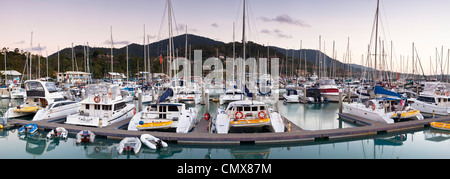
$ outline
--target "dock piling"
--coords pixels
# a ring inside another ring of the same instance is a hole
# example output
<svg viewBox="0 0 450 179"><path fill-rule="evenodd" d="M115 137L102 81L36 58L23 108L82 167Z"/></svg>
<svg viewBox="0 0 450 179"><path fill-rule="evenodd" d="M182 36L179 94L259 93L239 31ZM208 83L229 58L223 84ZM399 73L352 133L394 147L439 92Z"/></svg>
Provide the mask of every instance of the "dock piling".
<svg viewBox="0 0 450 179"><path fill-rule="evenodd" d="M343 110L343 101L341 100L343 100L342 96L342 92L339 92L339 113L341 114Z"/></svg>

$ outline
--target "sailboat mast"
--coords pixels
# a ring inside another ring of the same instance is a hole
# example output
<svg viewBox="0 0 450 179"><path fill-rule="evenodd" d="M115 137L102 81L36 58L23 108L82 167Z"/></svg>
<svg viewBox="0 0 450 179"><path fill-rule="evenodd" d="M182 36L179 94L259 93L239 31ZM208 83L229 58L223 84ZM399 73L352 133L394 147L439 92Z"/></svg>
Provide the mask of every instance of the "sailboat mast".
<svg viewBox="0 0 450 179"><path fill-rule="evenodd" d="M128 48L128 44L127 42L126 50L126 54L127 68L126 66L127 70L127 73L126 78L127 76L127 81L129 81L129 53Z"/></svg>
<svg viewBox="0 0 450 179"><path fill-rule="evenodd" d="M172 70L170 70L170 68L172 64L172 29L171 27L172 23L171 12L172 14L171 9L172 9L171 6L171 0L168 0L168 19L169 35L169 69L168 67L169 71L169 77L173 77L172 76L171 74Z"/></svg>
<svg viewBox="0 0 450 179"><path fill-rule="evenodd" d="M232 68L232 79L234 83L235 79L235 69L234 71L235 65L234 66L235 56L235 24L233 21L233 53Z"/></svg>
<svg viewBox="0 0 450 179"><path fill-rule="evenodd" d="M243 51L243 61L241 65L242 71L240 72L243 72L241 76L242 76L241 81L241 85L242 91L244 88L242 82L244 82L245 76L245 65L246 53L246 49L245 40L246 42L245 35L245 22L246 6L246 0L244 0L243 3L243 33L242 37Z"/></svg>
<svg viewBox="0 0 450 179"><path fill-rule="evenodd" d="M377 0L376 18L376 24L375 39L375 67L374 65L375 73L375 78L373 79L378 79L377 66L377 49L378 29L378 25L379 9L379 0Z"/></svg>
<svg viewBox="0 0 450 179"><path fill-rule="evenodd" d="M32 67L31 69L32 61L32 50L33 36L33 32L31 32L31 37L30 50L29 57L30 61L29 66L29 78L31 81L32 77Z"/></svg>
<svg viewBox="0 0 450 179"><path fill-rule="evenodd" d="M112 25L111 27L111 74L113 71L113 40L112 29Z"/></svg>
<svg viewBox="0 0 450 179"><path fill-rule="evenodd" d="M58 45L58 54L57 52L58 58L58 65L57 70L58 68L58 75L60 72L60 50Z"/></svg>
<svg viewBox="0 0 450 179"><path fill-rule="evenodd" d="M246 53L245 38L245 12L246 14L245 8L246 4L246 0L244 0L243 11L243 33L242 37L243 51L243 58L245 61Z"/></svg>
<svg viewBox="0 0 450 179"><path fill-rule="evenodd" d="M146 69L146 64L147 66L146 61L146 47L145 43L146 45L145 38L146 35L145 30L145 25L144 23L144 27L143 31L144 29L143 40L143 45L144 59L143 57L144 65L144 70L143 70L145 73ZM138 73L139 75L139 72Z"/></svg>

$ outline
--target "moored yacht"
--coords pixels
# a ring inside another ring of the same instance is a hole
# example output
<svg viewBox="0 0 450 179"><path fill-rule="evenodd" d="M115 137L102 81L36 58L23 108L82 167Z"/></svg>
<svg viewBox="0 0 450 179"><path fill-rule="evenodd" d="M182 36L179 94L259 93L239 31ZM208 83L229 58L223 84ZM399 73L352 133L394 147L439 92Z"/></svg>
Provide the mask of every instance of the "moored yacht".
<svg viewBox="0 0 450 179"><path fill-rule="evenodd" d="M54 82L50 82L35 80L27 80L25 82L26 94L27 96L23 104L13 108L9 108L4 115L5 118L14 118L21 117L29 115L34 115L40 109L45 108L56 100L62 100L64 99L63 95L59 92L58 93Z"/></svg>
<svg viewBox="0 0 450 179"><path fill-rule="evenodd" d="M43 108L37 111L32 120L32 121L36 121L48 119L61 119L65 118L69 115L74 114L78 112L81 106L82 105L78 102L58 99L51 103L45 108Z"/></svg>
<svg viewBox="0 0 450 179"><path fill-rule="evenodd" d="M420 93L420 95L415 98L411 99L412 102L411 106L425 113L434 113L440 115L449 115L450 113L450 88L447 88L447 84L438 83L434 82L427 82L424 87L424 91Z"/></svg>
<svg viewBox="0 0 450 179"><path fill-rule="evenodd" d="M293 89L287 89L286 93L284 94L283 95L284 101L290 103L296 103L300 102L299 99L299 95L297 90Z"/></svg>
<svg viewBox="0 0 450 179"><path fill-rule="evenodd" d="M188 103L199 104L202 100L202 94L198 92L197 91L197 90L187 88L186 90L181 91L176 94L175 95L174 99L178 100L178 102L183 103Z"/></svg>
<svg viewBox="0 0 450 179"><path fill-rule="evenodd" d="M67 116L65 124L70 124L87 126L104 127L112 124L132 117L133 115L134 104L126 104L123 99L120 93L119 85L103 84L94 84L86 86L86 92L87 98L81 101L81 107L78 113L71 115Z"/></svg>
<svg viewBox="0 0 450 179"><path fill-rule="evenodd" d="M270 110L268 105L262 102L258 101L246 100L241 101L230 102L226 108L219 108L217 113L217 117L215 121L215 126L217 133L222 134L227 134L232 127L256 127L271 126L274 132L284 132L284 124L281 115L271 109Z"/></svg>
<svg viewBox="0 0 450 179"><path fill-rule="evenodd" d="M194 125L198 122L197 117L198 111L194 108L188 108L185 104L181 103L174 103L164 102L169 95L173 95L173 91L170 89L163 94L157 103L153 103L148 105L140 112L133 116L128 125L128 130L136 131L141 130L151 130L162 129L175 128L177 133L187 133L193 129Z"/></svg>
<svg viewBox="0 0 450 179"><path fill-rule="evenodd" d="M390 91L384 89L376 85L375 90L375 94L379 94L389 96L387 97L383 97L370 100L366 100L365 102L348 103L344 103L343 108L343 113L347 113L366 119L384 123L392 123L403 120L415 119L419 120L423 120L424 118L420 112L412 107L407 105L406 98L402 98L400 94Z"/></svg>
<svg viewBox="0 0 450 179"><path fill-rule="evenodd" d="M319 85L318 89L320 90L321 94L324 98L326 101L335 102L339 102L339 90L336 85L334 80L332 79L323 79L319 80Z"/></svg>
<svg viewBox="0 0 450 179"><path fill-rule="evenodd" d="M240 89L236 89L232 88L234 89L227 89L223 95L222 93L219 97L219 104L223 104L231 102L236 101L244 100L245 96L245 94Z"/></svg>

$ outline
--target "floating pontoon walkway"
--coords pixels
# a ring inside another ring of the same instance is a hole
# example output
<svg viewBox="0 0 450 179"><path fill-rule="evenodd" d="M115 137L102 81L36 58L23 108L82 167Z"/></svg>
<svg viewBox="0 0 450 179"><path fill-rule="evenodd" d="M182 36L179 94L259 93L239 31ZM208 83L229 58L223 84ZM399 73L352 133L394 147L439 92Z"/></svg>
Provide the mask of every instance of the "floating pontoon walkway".
<svg viewBox="0 0 450 179"><path fill-rule="evenodd" d="M264 133L241 133L219 134L208 134L206 131L207 121L202 119L191 133L184 134L167 132L135 131L130 131L126 130L129 119L104 128L100 128L62 124L62 121L32 121L15 119L8 122L8 125L20 126L32 123L36 124L39 128L49 130L58 127L63 127L73 134L77 133L81 130L90 130L97 135L115 138L132 137L138 137L143 134L147 133L166 141L182 143L209 144L213 143L217 144L248 143L273 143L296 142L322 140L342 139L376 135L422 128L429 126L431 122L443 122L450 121L450 116L438 116L434 118L429 118L422 120L409 121L390 124L386 124L363 119L347 113L338 114L342 120L361 125L363 125L358 127L334 129L320 130L310 131L312 130L303 130L291 122L291 132L277 133L270 132Z"/></svg>

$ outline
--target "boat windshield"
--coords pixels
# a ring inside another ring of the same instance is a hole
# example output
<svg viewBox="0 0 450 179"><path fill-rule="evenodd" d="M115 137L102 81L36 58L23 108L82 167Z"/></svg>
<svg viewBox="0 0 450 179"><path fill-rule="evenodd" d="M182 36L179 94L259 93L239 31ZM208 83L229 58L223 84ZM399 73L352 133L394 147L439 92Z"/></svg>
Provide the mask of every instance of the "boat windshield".
<svg viewBox="0 0 450 179"><path fill-rule="evenodd" d="M45 86L50 93L55 92L57 92L57 89L55 83L51 82L47 82L45 85Z"/></svg>
<svg viewBox="0 0 450 179"><path fill-rule="evenodd" d="M327 79L329 80L319 80L319 84L322 85L335 85L335 81L331 79Z"/></svg>
<svg viewBox="0 0 450 179"><path fill-rule="evenodd" d="M25 84L25 87L27 91L44 91L44 89L40 82L29 82Z"/></svg>

